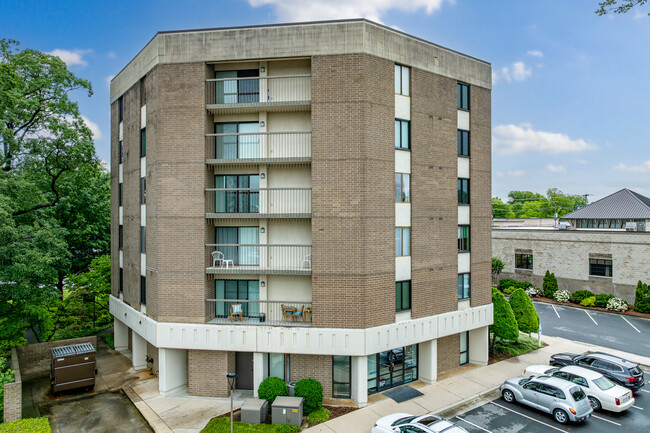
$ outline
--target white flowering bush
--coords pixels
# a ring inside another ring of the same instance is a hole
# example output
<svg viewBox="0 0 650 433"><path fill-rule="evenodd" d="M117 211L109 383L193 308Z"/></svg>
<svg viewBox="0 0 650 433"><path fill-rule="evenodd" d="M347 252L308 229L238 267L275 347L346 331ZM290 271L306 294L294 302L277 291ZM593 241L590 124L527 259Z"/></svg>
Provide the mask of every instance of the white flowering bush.
<svg viewBox="0 0 650 433"><path fill-rule="evenodd" d="M607 304L607 309L613 311L622 312L627 311L628 307L628 303L624 300L620 298L614 298L610 299Z"/></svg>
<svg viewBox="0 0 650 433"><path fill-rule="evenodd" d="M553 299L558 302L565 303L569 302L570 298L570 292L566 290L557 290L553 296Z"/></svg>
<svg viewBox="0 0 650 433"><path fill-rule="evenodd" d="M531 286L525 290L526 294L530 297L538 297L542 295L542 291L540 289L533 286Z"/></svg>

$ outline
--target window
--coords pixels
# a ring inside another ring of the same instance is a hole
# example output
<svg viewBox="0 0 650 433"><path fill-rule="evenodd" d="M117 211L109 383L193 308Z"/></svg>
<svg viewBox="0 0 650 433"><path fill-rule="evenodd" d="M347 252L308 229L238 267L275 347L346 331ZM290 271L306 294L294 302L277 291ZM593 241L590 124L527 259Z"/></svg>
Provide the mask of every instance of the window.
<svg viewBox="0 0 650 433"><path fill-rule="evenodd" d="M600 259L589 259L589 275L593 276L612 277L612 260Z"/></svg>
<svg viewBox="0 0 650 433"><path fill-rule="evenodd" d="M470 132L465 130L457 130L457 138L458 152L458 156L463 156L470 157L470 150L469 152L470 145Z"/></svg>
<svg viewBox="0 0 650 433"><path fill-rule="evenodd" d="M123 120L124 106L123 101L123 97L120 97L118 100L118 114L119 122L122 122Z"/></svg>
<svg viewBox="0 0 650 433"><path fill-rule="evenodd" d="M459 82L457 85L458 107L458 109L465 110L470 110L469 99L469 84L461 83Z"/></svg>
<svg viewBox="0 0 650 433"><path fill-rule="evenodd" d="M124 161L124 146L123 141L119 141L119 162L121 165Z"/></svg>
<svg viewBox="0 0 650 433"><path fill-rule="evenodd" d="M223 253L226 260L232 260L234 265L238 266L243 265L259 265L259 227L216 227L215 230L217 249Z"/></svg>
<svg viewBox="0 0 650 433"><path fill-rule="evenodd" d="M469 332L460 332L460 365L464 365L469 363Z"/></svg>
<svg viewBox="0 0 650 433"><path fill-rule="evenodd" d="M118 244L119 250L123 250L123 225L119 225L118 230Z"/></svg>
<svg viewBox="0 0 650 433"><path fill-rule="evenodd" d="M410 175L401 173L395 173L395 202L398 203L404 202L406 203L410 202Z"/></svg>
<svg viewBox="0 0 650 433"><path fill-rule="evenodd" d="M520 269L533 270L533 255L531 254L515 254L515 267L516 269Z"/></svg>
<svg viewBox="0 0 650 433"><path fill-rule="evenodd" d="M142 128L144 129L141 129L140 142L140 157L145 157L146 155L146 128Z"/></svg>
<svg viewBox="0 0 650 433"><path fill-rule="evenodd" d="M287 380L286 378L290 377L290 367L289 365L290 359L289 355L287 355L280 353L268 353L268 365L269 377L278 377L283 380Z"/></svg>
<svg viewBox="0 0 650 433"><path fill-rule="evenodd" d="M257 301L260 299L259 292L259 280L215 280L215 299L231 300L248 300ZM246 317L259 317L259 303L255 302L243 302L242 305L242 314ZM224 302L217 302L215 306L215 313L216 317L229 317L230 307L234 302L222 301Z"/></svg>
<svg viewBox="0 0 650 433"><path fill-rule="evenodd" d="M215 177L215 188L216 204L215 213L259 213L259 175L219 175Z"/></svg>
<svg viewBox="0 0 650 433"><path fill-rule="evenodd" d="M140 204L146 204L146 178L142 177L140 181Z"/></svg>
<svg viewBox="0 0 650 433"><path fill-rule="evenodd" d="M215 123L215 133L224 135L217 135L215 142L215 155L217 159L259 158L259 141L260 139L258 122L233 122L229 123Z"/></svg>
<svg viewBox="0 0 650 433"><path fill-rule="evenodd" d="M146 252L146 227L142 226L141 227L141 253L145 254Z"/></svg>
<svg viewBox="0 0 650 433"><path fill-rule="evenodd" d="M403 281L399 282L396 282L396 311L409 310L411 309L411 281Z"/></svg>
<svg viewBox="0 0 650 433"><path fill-rule="evenodd" d="M471 297L470 280L470 273L462 273L458 275L458 299L468 299Z"/></svg>
<svg viewBox="0 0 650 433"><path fill-rule="evenodd" d="M583 377L572 375L570 381L577 384L588 388L589 386L588 382Z"/></svg>
<svg viewBox="0 0 650 433"><path fill-rule="evenodd" d="M260 102L259 79L259 69L253 69L251 70L227 71L219 71L215 72L216 83L216 104L243 103L247 103ZM256 77L253 79L242 79L247 77ZM223 80L226 78L234 78L231 80Z"/></svg>
<svg viewBox="0 0 650 433"><path fill-rule="evenodd" d="M470 251L470 226L466 225L458 225L458 252L466 252Z"/></svg>
<svg viewBox="0 0 650 433"><path fill-rule="evenodd" d="M469 204L470 202L469 179L462 178L458 178L458 204Z"/></svg>
<svg viewBox="0 0 650 433"><path fill-rule="evenodd" d="M123 268L120 267L119 270L119 293L123 293Z"/></svg>
<svg viewBox="0 0 650 433"><path fill-rule="evenodd" d="M140 281L141 279L140 296L140 301L141 305L146 305L146 277L142 276L141 275Z"/></svg>
<svg viewBox="0 0 650 433"><path fill-rule="evenodd" d="M124 184L120 183L118 185L118 206L122 206L123 204L123 185Z"/></svg>
<svg viewBox="0 0 650 433"><path fill-rule="evenodd" d="M395 149L410 149L410 127L409 129L410 122L406 120L395 119Z"/></svg>
<svg viewBox="0 0 650 433"><path fill-rule="evenodd" d="M417 365L418 361L418 348L416 344L404 347L400 347L368 356L367 361L368 393L378 392L413 381L418 379Z"/></svg>
<svg viewBox="0 0 650 433"><path fill-rule="evenodd" d="M146 89L146 77L143 77L140 81L140 100L141 106L147 105L146 104L146 96L147 98Z"/></svg>
<svg viewBox="0 0 650 433"><path fill-rule="evenodd" d="M395 238L396 252L396 256L410 256L410 227L396 227L395 232L396 233Z"/></svg>
<svg viewBox="0 0 650 433"><path fill-rule="evenodd" d="M351 398L351 357L347 356L332 356L332 398Z"/></svg>
<svg viewBox="0 0 650 433"><path fill-rule="evenodd" d="M405 66L395 64L395 93L400 95L409 96L410 82L410 68Z"/></svg>

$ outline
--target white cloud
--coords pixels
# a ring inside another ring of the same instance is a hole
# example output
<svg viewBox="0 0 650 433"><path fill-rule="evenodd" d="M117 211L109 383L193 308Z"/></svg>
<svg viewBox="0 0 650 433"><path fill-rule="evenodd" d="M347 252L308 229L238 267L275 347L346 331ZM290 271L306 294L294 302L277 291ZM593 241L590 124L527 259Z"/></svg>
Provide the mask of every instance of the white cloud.
<svg viewBox="0 0 650 433"><path fill-rule="evenodd" d="M650 172L650 159L641 164L636 166L632 165L628 165L624 163L620 163L614 167L615 170L631 172L647 173Z"/></svg>
<svg viewBox="0 0 650 433"><path fill-rule="evenodd" d="M565 134L533 130L530 125L511 125L499 125L494 128L492 140L494 150L501 154L513 154L532 151L551 154L573 152L578 152L592 149L596 149L596 146L589 143L582 139L572 139Z"/></svg>
<svg viewBox="0 0 650 433"><path fill-rule="evenodd" d="M634 14L633 17L634 20L638 20L649 17L647 16L649 15L645 13L638 9L636 9Z"/></svg>
<svg viewBox="0 0 650 433"><path fill-rule="evenodd" d="M508 176L515 177L521 177L525 175L525 171L521 170L516 170L514 171L508 171L507 174Z"/></svg>
<svg viewBox="0 0 650 433"><path fill-rule="evenodd" d="M565 172L566 170L565 166L559 165L548 164L546 167L548 171L553 172Z"/></svg>
<svg viewBox="0 0 650 433"><path fill-rule="evenodd" d="M83 50L77 49L72 51L61 49L56 49L51 52L47 53L48 54L58 57L69 66L78 65L83 66L87 66L87 61L82 57L86 54L92 53L92 50Z"/></svg>
<svg viewBox="0 0 650 433"><path fill-rule="evenodd" d="M535 57L542 57L545 55L539 50L530 50L526 53L529 55Z"/></svg>
<svg viewBox="0 0 650 433"><path fill-rule="evenodd" d="M423 9L427 14L431 14L441 8L442 4L448 1L453 4L453 0L412 0L408 1L394 0L358 0L354 1L346 0L247 0L251 7L271 6L274 10L277 18L283 21L306 21L351 18L365 18L375 21L381 22L381 17L389 10L397 10L411 13Z"/></svg>
<svg viewBox="0 0 650 433"><path fill-rule="evenodd" d="M112 51L110 52L108 52L107 55L109 58L114 59L116 57L116 53Z"/></svg>
<svg viewBox="0 0 650 433"><path fill-rule="evenodd" d="M588 163L588 161L584 159L578 159L574 161L579 164L583 164L583 165Z"/></svg>
<svg viewBox="0 0 650 433"><path fill-rule="evenodd" d="M81 117L84 122L89 129L91 130L93 137L93 138L97 140L102 138L102 134L100 129L98 125L86 117L82 115Z"/></svg>
<svg viewBox="0 0 650 433"><path fill-rule="evenodd" d="M503 67L499 70L493 71L492 75L492 79L493 85L502 78L508 82L515 81L523 81L532 75L532 69L528 66L522 61L518 61L511 64L513 65Z"/></svg>

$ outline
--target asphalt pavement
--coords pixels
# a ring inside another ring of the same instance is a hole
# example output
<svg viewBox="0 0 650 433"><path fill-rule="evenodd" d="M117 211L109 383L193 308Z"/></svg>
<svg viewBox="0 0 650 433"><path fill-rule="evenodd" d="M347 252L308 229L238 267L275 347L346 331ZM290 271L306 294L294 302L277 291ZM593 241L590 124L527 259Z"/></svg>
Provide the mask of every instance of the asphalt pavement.
<svg viewBox="0 0 650 433"><path fill-rule="evenodd" d="M574 307L538 302L533 302L539 315L542 328L542 334L603 346L643 356L650 357L650 320L624 315L583 309Z"/></svg>

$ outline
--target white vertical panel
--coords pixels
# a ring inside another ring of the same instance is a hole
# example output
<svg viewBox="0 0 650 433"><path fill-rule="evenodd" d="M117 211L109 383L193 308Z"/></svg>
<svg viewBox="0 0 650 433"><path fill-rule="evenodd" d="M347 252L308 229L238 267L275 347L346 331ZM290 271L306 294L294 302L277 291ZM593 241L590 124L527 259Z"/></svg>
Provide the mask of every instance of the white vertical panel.
<svg viewBox="0 0 650 433"><path fill-rule="evenodd" d="M399 257L396 257L395 263L396 277L396 281L403 281L411 279L411 256L403 256Z"/></svg>
<svg viewBox="0 0 650 433"><path fill-rule="evenodd" d="M123 208L121 205L118 209L118 215L119 225L123 225Z"/></svg>
<svg viewBox="0 0 650 433"><path fill-rule="evenodd" d="M140 215L141 217L140 225L142 226L146 226L146 205L140 205L141 209Z"/></svg>
<svg viewBox="0 0 650 433"><path fill-rule="evenodd" d="M119 267L123 268L124 267L123 254L123 250L119 250Z"/></svg>
<svg viewBox="0 0 650 433"><path fill-rule="evenodd" d="M458 273L466 273L470 272L470 254L471 253L468 252L464 253L458 253Z"/></svg>
<svg viewBox="0 0 650 433"><path fill-rule="evenodd" d="M470 206L468 205L459 205L458 208L458 225L469 225L470 223Z"/></svg>
<svg viewBox="0 0 650 433"><path fill-rule="evenodd" d="M118 139L119 141L123 141L123 122L120 122L119 125Z"/></svg>
<svg viewBox="0 0 650 433"><path fill-rule="evenodd" d="M397 227L411 227L411 203L395 203L395 214L396 218L395 225Z"/></svg>
<svg viewBox="0 0 650 433"><path fill-rule="evenodd" d="M140 263L141 276L146 276L146 254L142 253L140 255L141 265Z"/></svg>
<svg viewBox="0 0 650 433"><path fill-rule="evenodd" d="M458 177L461 178L470 178L470 159L466 157L458 157Z"/></svg>
<svg viewBox="0 0 650 433"><path fill-rule="evenodd" d="M142 157L141 159L140 157L140 173L141 177L146 177L146 157Z"/></svg>
<svg viewBox="0 0 650 433"><path fill-rule="evenodd" d="M119 183L123 183L123 164L119 164L118 169L118 181Z"/></svg>
<svg viewBox="0 0 650 433"><path fill-rule="evenodd" d="M146 127L146 105L145 105L141 107L141 129Z"/></svg>
<svg viewBox="0 0 650 433"><path fill-rule="evenodd" d="M470 113L467 111L458 110L457 115L457 128L459 129L466 130L470 130Z"/></svg>
<svg viewBox="0 0 650 433"><path fill-rule="evenodd" d="M409 151L395 149L395 172L400 173L411 173L411 152Z"/></svg>
<svg viewBox="0 0 650 433"><path fill-rule="evenodd" d="M406 96L395 94L395 118L406 120L410 120L410 111L411 107L410 106L411 98Z"/></svg>

